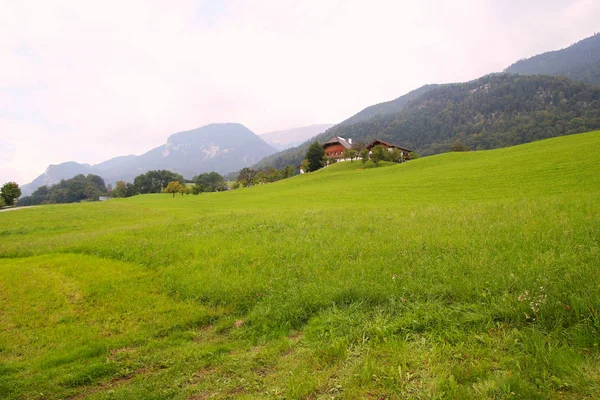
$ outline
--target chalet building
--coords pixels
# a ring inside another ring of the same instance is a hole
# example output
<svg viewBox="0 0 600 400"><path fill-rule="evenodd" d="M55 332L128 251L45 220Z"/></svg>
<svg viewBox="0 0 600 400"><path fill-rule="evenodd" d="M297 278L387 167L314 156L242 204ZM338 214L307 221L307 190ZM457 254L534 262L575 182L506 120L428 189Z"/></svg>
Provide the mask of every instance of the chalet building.
<svg viewBox="0 0 600 400"><path fill-rule="evenodd" d="M409 160L410 158L410 154L413 150L399 146L380 140L376 139L364 147L369 150L369 154L371 151L375 146L379 145L388 150L388 151L392 151L394 149L398 149L402 152L402 156L404 160Z"/></svg>
<svg viewBox="0 0 600 400"><path fill-rule="evenodd" d="M325 151L325 156L329 158L336 159L344 159L344 151L347 149L351 149L352 145L352 139L346 140L344 137L335 136L326 142L322 145Z"/></svg>
<svg viewBox="0 0 600 400"><path fill-rule="evenodd" d="M325 157L338 161L342 161L351 160L344 157L344 153L346 149L352 149L352 139L347 139L338 136L334 136L323 144L323 146L325 153ZM379 145L391 152L395 149L400 149L402 156L402 160L406 161L410 159L410 154L412 150L391 143L376 139L364 147L369 151L369 155L374 147ZM299 170L300 174L307 172L302 169L302 164L295 167Z"/></svg>

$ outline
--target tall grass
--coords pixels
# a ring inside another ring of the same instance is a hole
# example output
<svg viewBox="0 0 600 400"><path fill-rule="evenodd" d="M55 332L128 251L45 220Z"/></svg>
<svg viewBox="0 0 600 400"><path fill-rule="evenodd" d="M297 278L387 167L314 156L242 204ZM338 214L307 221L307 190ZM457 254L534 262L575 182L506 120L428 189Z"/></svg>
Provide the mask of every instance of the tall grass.
<svg viewBox="0 0 600 400"><path fill-rule="evenodd" d="M48 206L0 214L0 397L10 398L59 398L84 395L91 398L439 398L588 398L599 397L600 289L600 159L600 131L493 151L449 154L376 168L348 162L272 184L229 192L185 197L150 195L93 204Z"/></svg>

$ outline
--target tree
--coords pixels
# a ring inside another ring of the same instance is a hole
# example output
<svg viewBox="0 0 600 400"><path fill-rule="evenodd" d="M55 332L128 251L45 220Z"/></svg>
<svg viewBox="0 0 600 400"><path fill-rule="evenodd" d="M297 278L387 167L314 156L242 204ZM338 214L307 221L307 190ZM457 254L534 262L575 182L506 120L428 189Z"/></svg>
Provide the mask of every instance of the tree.
<svg viewBox="0 0 600 400"><path fill-rule="evenodd" d="M328 166L334 164L337 160L336 158L330 157L324 157L323 162L324 160L324 166Z"/></svg>
<svg viewBox="0 0 600 400"><path fill-rule="evenodd" d="M359 154L362 160L363 166L369 158L369 150L365 148L364 147L361 151L360 149L360 154Z"/></svg>
<svg viewBox="0 0 600 400"><path fill-rule="evenodd" d="M396 148L392 148L394 149L390 152L389 153L390 161L397 163L403 162L404 160L403 153L400 149Z"/></svg>
<svg viewBox="0 0 600 400"><path fill-rule="evenodd" d="M21 196L21 190L16 182L6 182L0 190L0 196L8 207L14 204L15 200Z"/></svg>
<svg viewBox="0 0 600 400"><path fill-rule="evenodd" d="M308 172L309 172L310 163L309 160L305 159L301 162L300 167L305 173Z"/></svg>
<svg viewBox="0 0 600 400"><path fill-rule="evenodd" d="M186 190L186 187L182 185L179 181L171 181L166 187L163 191L163 193L168 193L173 194L173 198L175 195L177 193L185 194Z"/></svg>
<svg viewBox="0 0 600 400"><path fill-rule="evenodd" d="M264 170L259 171L255 180L259 183L268 183L277 181L279 178L279 171L273 168L269 168Z"/></svg>
<svg viewBox="0 0 600 400"><path fill-rule="evenodd" d="M451 148L450 147L450 152L463 152L470 151L469 147L466 146L461 140L457 139L453 144Z"/></svg>
<svg viewBox="0 0 600 400"><path fill-rule="evenodd" d="M134 183L137 193L143 194L152 193L161 193L171 181L178 181L181 185L185 185L185 181L181 175L167 170L153 170L143 174L139 175L134 179Z"/></svg>
<svg viewBox="0 0 600 400"><path fill-rule="evenodd" d="M86 179L87 184L95 188L98 192L105 193L108 191L107 187L102 177L92 174L88 174L85 179Z"/></svg>
<svg viewBox="0 0 600 400"><path fill-rule="evenodd" d="M99 190L95 186L91 184L87 184L85 187L83 192L85 199L97 201L99 198L100 194Z"/></svg>
<svg viewBox="0 0 600 400"><path fill-rule="evenodd" d="M195 195L197 195L204 192L205 190L205 189L204 185L200 184L194 184L192 187L192 193Z"/></svg>
<svg viewBox="0 0 600 400"><path fill-rule="evenodd" d="M247 187L251 186L255 184L255 180L258 173L257 171L251 168L246 167L241 170L238 177L237 181L240 182L241 187L242 186Z"/></svg>
<svg viewBox="0 0 600 400"><path fill-rule="evenodd" d="M357 155L357 151L353 149L345 149L344 154L344 158L350 158L351 162L353 162L353 160L356 156Z"/></svg>
<svg viewBox="0 0 600 400"><path fill-rule="evenodd" d="M380 145L379 145L372 147L371 158L376 168L378 166L379 162L385 160L387 150Z"/></svg>
<svg viewBox="0 0 600 400"><path fill-rule="evenodd" d="M212 172L208 173L204 173L197 176L193 178L194 184L192 190L194 194L198 194L204 192L208 192L223 191L227 190L227 185L226 185L224 177L216 172Z"/></svg>
<svg viewBox="0 0 600 400"><path fill-rule="evenodd" d="M137 193L138 195L135 185L131 183L127 183L125 187L125 197L131 197L136 195Z"/></svg>
<svg viewBox="0 0 600 400"><path fill-rule="evenodd" d="M114 190L112 191L113 197L126 197L126 182L121 180L116 182L116 185Z"/></svg>
<svg viewBox="0 0 600 400"><path fill-rule="evenodd" d="M288 178L293 176L294 174L294 166L292 165L288 165L278 171L278 175L276 180L279 180Z"/></svg>
<svg viewBox="0 0 600 400"><path fill-rule="evenodd" d="M324 160L325 152L323 146L319 142L315 141L309 147L306 154L306 158L309 162L309 167L307 172L312 172L324 167Z"/></svg>
<svg viewBox="0 0 600 400"><path fill-rule="evenodd" d="M287 165L284 170L284 178L289 178L294 176L294 173L295 169L293 165Z"/></svg>

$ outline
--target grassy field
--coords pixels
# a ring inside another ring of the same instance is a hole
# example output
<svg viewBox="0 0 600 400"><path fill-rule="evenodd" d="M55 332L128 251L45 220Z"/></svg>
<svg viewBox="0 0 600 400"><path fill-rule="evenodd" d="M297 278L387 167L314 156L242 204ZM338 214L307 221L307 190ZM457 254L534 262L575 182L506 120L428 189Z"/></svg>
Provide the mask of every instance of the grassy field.
<svg viewBox="0 0 600 400"><path fill-rule="evenodd" d="M113 399L214 398L271 399L518 398L537 399L600 398L600 131L492 151L446 154L378 168L364 168L360 162L338 164L317 172L258 187L194 196L147 195L99 203L45 206L0 214L0 399Z"/></svg>

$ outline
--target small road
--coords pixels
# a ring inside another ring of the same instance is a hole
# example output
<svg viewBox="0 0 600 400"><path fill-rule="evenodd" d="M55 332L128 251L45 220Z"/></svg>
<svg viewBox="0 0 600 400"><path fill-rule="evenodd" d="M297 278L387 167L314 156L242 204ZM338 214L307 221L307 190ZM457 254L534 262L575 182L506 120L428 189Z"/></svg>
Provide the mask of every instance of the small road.
<svg viewBox="0 0 600 400"><path fill-rule="evenodd" d="M9 211L19 210L31 208L37 208L37 206L26 206L22 207L15 207L0 209L0 212L4 212Z"/></svg>

